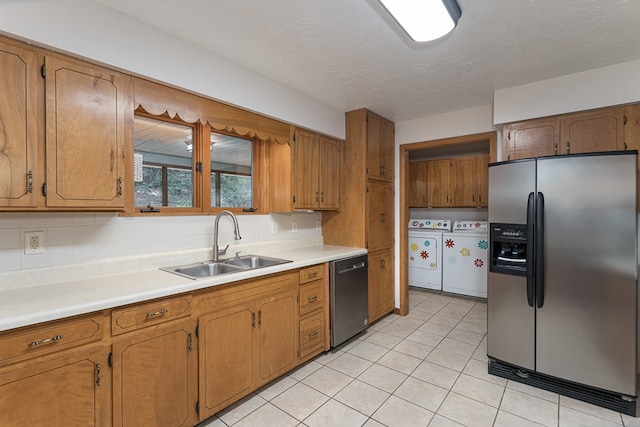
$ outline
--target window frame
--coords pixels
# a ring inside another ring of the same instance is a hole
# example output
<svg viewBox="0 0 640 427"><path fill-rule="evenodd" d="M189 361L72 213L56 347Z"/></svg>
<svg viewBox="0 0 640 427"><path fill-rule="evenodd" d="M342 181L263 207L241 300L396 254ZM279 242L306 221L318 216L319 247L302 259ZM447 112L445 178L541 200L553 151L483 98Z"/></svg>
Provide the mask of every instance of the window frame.
<svg viewBox="0 0 640 427"><path fill-rule="evenodd" d="M193 123L188 123L178 118L171 118L167 113L160 115L156 115L148 113L143 108L139 107L134 111L134 117L138 116L169 123L172 123L191 128L193 141L191 169L193 180L193 184L192 188L193 194L192 207L154 206L135 206L135 184L132 176L133 188L131 195L134 215L139 215L160 214L164 215L171 214L177 215L194 214L203 213L202 194L198 189L202 188L201 179L202 174L198 172L198 162L202 163L201 156L202 126L199 122ZM165 164L158 164L153 162L148 164L157 167L170 167ZM135 148L132 136L132 151L135 153ZM134 126L132 120L132 135Z"/></svg>

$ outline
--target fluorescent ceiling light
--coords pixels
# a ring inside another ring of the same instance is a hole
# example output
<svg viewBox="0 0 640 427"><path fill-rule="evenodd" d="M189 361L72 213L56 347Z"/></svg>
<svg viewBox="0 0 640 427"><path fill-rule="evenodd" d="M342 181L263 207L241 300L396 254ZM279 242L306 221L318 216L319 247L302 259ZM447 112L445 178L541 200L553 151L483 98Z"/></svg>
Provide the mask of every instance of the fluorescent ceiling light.
<svg viewBox="0 0 640 427"><path fill-rule="evenodd" d="M379 0L384 7L409 36L413 40L417 42L425 42L437 39L447 34L454 29L461 15L461 11L456 0Z"/></svg>

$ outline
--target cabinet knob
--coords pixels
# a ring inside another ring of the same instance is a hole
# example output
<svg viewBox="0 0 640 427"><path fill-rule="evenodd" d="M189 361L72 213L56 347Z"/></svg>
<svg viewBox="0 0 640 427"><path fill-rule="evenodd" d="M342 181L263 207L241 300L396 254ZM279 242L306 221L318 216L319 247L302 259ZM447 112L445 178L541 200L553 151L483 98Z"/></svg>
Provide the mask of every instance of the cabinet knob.
<svg viewBox="0 0 640 427"><path fill-rule="evenodd" d="M554 143L554 154L557 155L558 153L558 144L556 143Z"/></svg>
<svg viewBox="0 0 640 427"><path fill-rule="evenodd" d="M383 223L384 223L386 219L385 214L386 213L381 213L380 216L380 222Z"/></svg>
<svg viewBox="0 0 640 427"><path fill-rule="evenodd" d="M567 141L566 146L566 153L569 154L570 152L570 142Z"/></svg>

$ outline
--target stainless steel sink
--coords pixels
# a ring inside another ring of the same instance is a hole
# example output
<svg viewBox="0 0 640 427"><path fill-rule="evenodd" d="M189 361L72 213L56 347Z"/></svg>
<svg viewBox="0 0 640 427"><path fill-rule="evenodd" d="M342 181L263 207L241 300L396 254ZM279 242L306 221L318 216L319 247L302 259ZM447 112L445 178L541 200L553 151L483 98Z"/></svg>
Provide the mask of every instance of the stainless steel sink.
<svg viewBox="0 0 640 427"><path fill-rule="evenodd" d="M198 278L215 276L266 267L287 263L293 261L283 259L259 256L255 255L249 255L241 257L226 260L212 261L208 261L174 267L160 268L163 270L177 274L189 278Z"/></svg>
<svg viewBox="0 0 640 427"><path fill-rule="evenodd" d="M242 267L244 269L251 269L271 266L286 263L291 261L287 260L253 255L245 256L225 261L226 264Z"/></svg>

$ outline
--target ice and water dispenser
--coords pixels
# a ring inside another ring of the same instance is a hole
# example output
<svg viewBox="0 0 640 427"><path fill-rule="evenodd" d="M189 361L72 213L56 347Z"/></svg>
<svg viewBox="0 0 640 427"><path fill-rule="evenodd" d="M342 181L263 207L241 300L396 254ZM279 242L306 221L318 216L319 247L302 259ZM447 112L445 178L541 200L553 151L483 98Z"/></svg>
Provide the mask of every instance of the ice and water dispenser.
<svg viewBox="0 0 640 427"><path fill-rule="evenodd" d="M490 223L490 271L500 273L514 275L526 276L527 272L527 259L532 259L526 255L528 250L534 249L528 246L527 237L527 228L526 224L518 224Z"/></svg>

